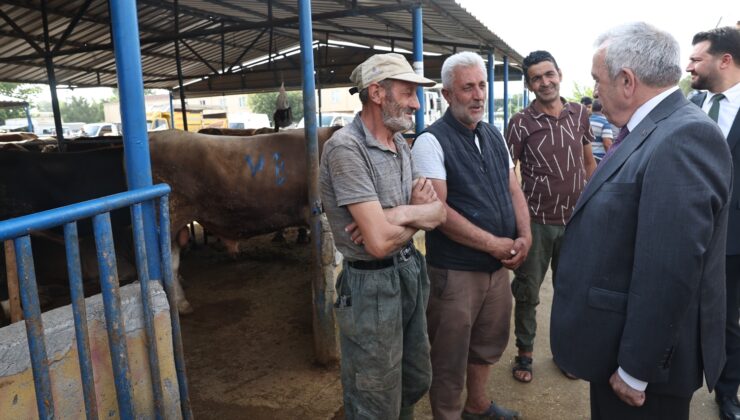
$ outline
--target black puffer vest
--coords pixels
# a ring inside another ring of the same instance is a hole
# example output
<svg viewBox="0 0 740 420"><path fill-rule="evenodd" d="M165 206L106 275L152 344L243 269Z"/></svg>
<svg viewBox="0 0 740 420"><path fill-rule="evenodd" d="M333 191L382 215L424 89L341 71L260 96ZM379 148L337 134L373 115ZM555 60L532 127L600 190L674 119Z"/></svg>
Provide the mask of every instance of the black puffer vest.
<svg viewBox="0 0 740 420"><path fill-rule="evenodd" d="M442 147L447 178L447 203L473 224L499 237L515 238L517 230L514 212L509 189L509 154L499 130L484 122L479 122L474 132L462 125L451 113L449 109L444 116L425 130L435 136ZM454 242L437 229L426 233L427 259L430 265L441 268L466 271L493 272L502 267L501 262L489 254ZM474 139L477 134L481 148L479 152Z"/></svg>

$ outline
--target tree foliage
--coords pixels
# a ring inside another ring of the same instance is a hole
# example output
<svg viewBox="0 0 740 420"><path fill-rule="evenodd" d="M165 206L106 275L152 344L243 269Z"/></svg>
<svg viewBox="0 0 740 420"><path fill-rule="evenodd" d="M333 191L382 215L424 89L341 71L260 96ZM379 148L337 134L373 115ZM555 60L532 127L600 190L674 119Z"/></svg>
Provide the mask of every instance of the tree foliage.
<svg viewBox="0 0 740 420"><path fill-rule="evenodd" d="M509 96L509 102L508 104L509 112L508 116L511 117L523 109L523 94L520 93ZM494 98L494 106L495 110L503 110L503 98Z"/></svg>
<svg viewBox="0 0 740 420"><path fill-rule="evenodd" d="M267 114L271 121L276 108L276 103L278 92L271 92L267 93L249 94L247 100L251 112ZM303 117L303 101L302 92L298 91L290 91L286 92L291 109L293 122L299 122Z"/></svg>
<svg viewBox="0 0 740 420"><path fill-rule="evenodd" d="M592 98L594 97L594 93L593 86L582 86L575 82L574 83L573 92L573 96L566 99L572 102L580 103L581 98L586 96Z"/></svg>
<svg viewBox="0 0 740 420"><path fill-rule="evenodd" d="M102 102L95 102L97 101L88 102L87 98L73 96L69 101L60 104L60 108L62 120L66 122L81 122L90 123L103 121L104 117L104 107Z"/></svg>
<svg viewBox="0 0 740 420"><path fill-rule="evenodd" d="M684 95L685 96L686 96L693 90L691 87L691 75L687 75L679 81L679 87Z"/></svg>

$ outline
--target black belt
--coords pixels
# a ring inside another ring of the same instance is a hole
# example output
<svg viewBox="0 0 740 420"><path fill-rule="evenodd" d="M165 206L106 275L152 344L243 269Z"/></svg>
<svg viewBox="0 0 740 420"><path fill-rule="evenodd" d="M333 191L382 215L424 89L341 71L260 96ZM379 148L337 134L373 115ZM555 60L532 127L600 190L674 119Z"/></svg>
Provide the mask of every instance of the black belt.
<svg viewBox="0 0 740 420"><path fill-rule="evenodd" d="M414 248L413 242L410 242L402 248L399 252L392 257L380 260L365 260L349 261L347 262L350 267L363 270L377 270L386 268L394 265L394 259L396 259L400 262L407 261L412 257Z"/></svg>

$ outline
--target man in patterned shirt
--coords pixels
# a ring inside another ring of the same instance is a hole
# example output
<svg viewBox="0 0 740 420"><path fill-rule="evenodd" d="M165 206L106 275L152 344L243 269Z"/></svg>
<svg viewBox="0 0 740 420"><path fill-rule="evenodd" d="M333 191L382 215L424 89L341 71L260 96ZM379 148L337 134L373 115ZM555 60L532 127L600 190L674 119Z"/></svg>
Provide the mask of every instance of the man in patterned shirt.
<svg viewBox="0 0 740 420"><path fill-rule="evenodd" d="M560 96L559 90L562 74L553 56L545 51L534 51L523 60L523 71L527 88L534 92L536 98L529 106L512 117L508 125L507 138L513 161L520 163L522 187L528 206L531 219L532 243L527 259L516 271L511 287L515 300L515 333L518 352L512 372L515 379L527 383L532 380L532 359L534 340L536 332L536 308L539 303L539 290L549 265L556 271L560 246L566 223L587 180L597 167L590 147L594 137L590 127L587 109L582 104L570 103Z"/></svg>

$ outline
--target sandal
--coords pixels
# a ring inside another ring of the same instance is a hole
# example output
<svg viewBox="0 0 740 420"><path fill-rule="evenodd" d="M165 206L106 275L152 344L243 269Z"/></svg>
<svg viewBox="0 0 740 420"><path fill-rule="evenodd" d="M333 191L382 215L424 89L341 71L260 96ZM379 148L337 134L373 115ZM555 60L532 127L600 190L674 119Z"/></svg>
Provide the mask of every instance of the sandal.
<svg viewBox="0 0 740 420"><path fill-rule="evenodd" d="M503 407L499 406L492 401L488 409L483 413L478 414L465 411L462 412L461 420L485 420L489 419L494 420L516 420L520 419L520 414L516 411L510 410Z"/></svg>
<svg viewBox="0 0 740 420"><path fill-rule="evenodd" d="M533 358L526 356L515 356L515 363L512 369L512 374L515 379L521 382L526 383L530 383L533 377L532 373L533 371L532 366ZM529 380L522 379L515 374L518 372L527 372L531 374Z"/></svg>

